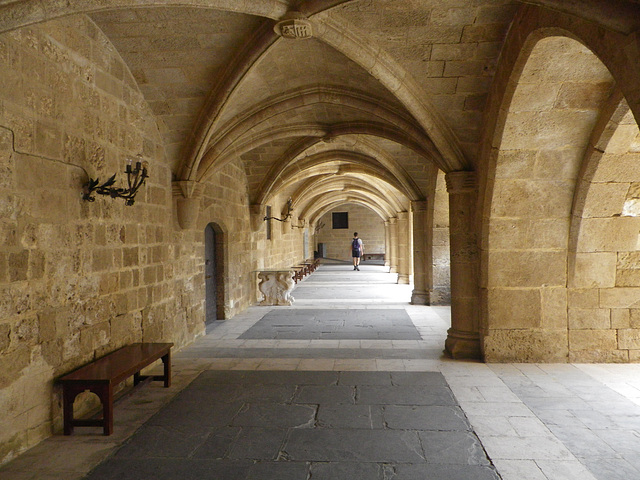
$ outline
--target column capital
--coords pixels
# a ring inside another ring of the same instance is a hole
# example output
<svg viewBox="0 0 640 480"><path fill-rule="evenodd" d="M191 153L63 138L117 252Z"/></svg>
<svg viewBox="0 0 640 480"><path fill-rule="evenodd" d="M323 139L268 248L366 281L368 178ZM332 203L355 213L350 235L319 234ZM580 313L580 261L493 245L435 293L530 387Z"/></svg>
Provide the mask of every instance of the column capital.
<svg viewBox="0 0 640 480"><path fill-rule="evenodd" d="M469 193L475 191L477 187L476 173L472 171L456 171L454 172L450 172L445 175L445 179L448 193L453 194Z"/></svg>
<svg viewBox="0 0 640 480"><path fill-rule="evenodd" d="M414 200L416 201L411 201L411 210L414 212L422 212L427 211L428 207L428 201L426 200Z"/></svg>
<svg viewBox="0 0 640 480"><path fill-rule="evenodd" d="M398 218L396 217L390 217L389 220L388 219L390 225L392 225L392 226L397 224Z"/></svg>

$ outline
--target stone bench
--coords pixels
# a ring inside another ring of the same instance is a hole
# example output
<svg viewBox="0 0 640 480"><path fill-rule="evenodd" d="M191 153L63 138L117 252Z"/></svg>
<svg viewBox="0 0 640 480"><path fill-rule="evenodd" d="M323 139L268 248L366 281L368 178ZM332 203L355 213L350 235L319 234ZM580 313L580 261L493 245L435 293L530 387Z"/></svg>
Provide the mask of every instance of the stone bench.
<svg viewBox="0 0 640 480"><path fill-rule="evenodd" d="M113 431L113 402L114 390L117 385L128 378L134 375L134 386L147 379L164 382L164 387L169 387L171 382L171 375L170 352L173 343L136 343L119 349L76 370L58 379L63 388L64 434L70 436L75 426L102 426L104 435L110 435ZM87 390L93 392L98 396L102 404L103 415L101 419L74 419L73 405L76 396ZM140 371L159 359L163 360L164 368L164 375L145 376L141 375Z"/></svg>
<svg viewBox="0 0 640 480"><path fill-rule="evenodd" d="M362 260L364 261L371 260L384 260L386 254L382 253L365 253L363 256Z"/></svg>

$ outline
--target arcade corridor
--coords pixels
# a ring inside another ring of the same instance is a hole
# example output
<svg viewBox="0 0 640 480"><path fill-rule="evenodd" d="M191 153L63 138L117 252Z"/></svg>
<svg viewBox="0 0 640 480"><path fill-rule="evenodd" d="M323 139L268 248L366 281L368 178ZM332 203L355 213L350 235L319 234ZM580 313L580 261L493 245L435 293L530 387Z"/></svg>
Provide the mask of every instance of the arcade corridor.
<svg viewBox="0 0 640 480"><path fill-rule="evenodd" d="M72 437L55 435L0 469L1 480L90 479L262 479L293 480L322 479L405 480L430 479L481 480L640 479L640 386L638 365L506 364L497 365L448 360L441 353L448 323L448 307L409 306L410 285L398 285L386 267L363 264L361 272L353 272L348 264L325 264L295 288L293 307L253 307L232 320L210 324L206 335L174 355L174 386L167 390L150 383L115 404L115 435L103 438L98 429L79 428Z"/></svg>

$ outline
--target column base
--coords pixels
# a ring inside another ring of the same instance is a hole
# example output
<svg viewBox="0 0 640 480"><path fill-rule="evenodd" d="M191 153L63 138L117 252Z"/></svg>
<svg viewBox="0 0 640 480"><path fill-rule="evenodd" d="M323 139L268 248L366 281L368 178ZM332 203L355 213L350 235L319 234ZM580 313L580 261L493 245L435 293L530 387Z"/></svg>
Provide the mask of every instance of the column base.
<svg viewBox="0 0 640 480"><path fill-rule="evenodd" d="M448 335L445 344L445 353L450 357L454 359L482 359L479 335L476 333L458 331L451 328L448 331Z"/></svg>
<svg viewBox="0 0 640 480"><path fill-rule="evenodd" d="M430 302L431 296L428 291L422 291L414 290L412 293L411 304L418 305L429 305L432 303Z"/></svg>
<svg viewBox="0 0 640 480"><path fill-rule="evenodd" d="M398 274L397 284L410 284L410 275L404 274Z"/></svg>

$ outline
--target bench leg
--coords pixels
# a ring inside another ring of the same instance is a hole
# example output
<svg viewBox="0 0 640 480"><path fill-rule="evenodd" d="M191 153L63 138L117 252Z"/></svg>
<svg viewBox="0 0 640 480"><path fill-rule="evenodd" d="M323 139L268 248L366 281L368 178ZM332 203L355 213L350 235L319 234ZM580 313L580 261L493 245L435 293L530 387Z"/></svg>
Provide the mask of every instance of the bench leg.
<svg viewBox="0 0 640 480"><path fill-rule="evenodd" d="M162 357L162 359L164 370L164 387L168 389L171 385L171 357L170 350L167 354Z"/></svg>
<svg viewBox="0 0 640 480"><path fill-rule="evenodd" d="M78 388L71 385L63 385L63 427L64 435L70 435L73 433L74 425L74 414L73 407L76 396L84 390L84 388Z"/></svg>
<svg viewBox="0 0 640 480"><path fill-rule="evenodd" d="M104 435L111 435L113 432L113 388L111 384L107 385L103 385L91 388L91 391L99 397L103 408L103 418L102 423Z"/></svg>

